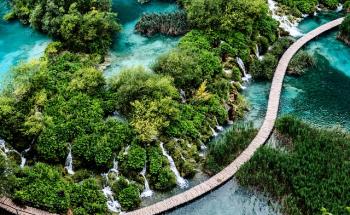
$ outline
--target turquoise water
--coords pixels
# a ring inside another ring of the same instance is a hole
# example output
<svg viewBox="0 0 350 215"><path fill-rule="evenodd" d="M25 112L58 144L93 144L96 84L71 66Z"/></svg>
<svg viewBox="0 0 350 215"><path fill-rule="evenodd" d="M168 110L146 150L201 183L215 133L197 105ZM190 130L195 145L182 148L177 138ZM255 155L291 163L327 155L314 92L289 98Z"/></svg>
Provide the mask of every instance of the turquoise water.
<svg viewBox="0 0 350 215"><path fill-rule="evenodd" d="M33 30L30 27L21 25L18 21L8 23L2 20L3 15L8 11L8 5L6 1L1 1L0 4L0 80L2 80L8 75L9 69L13 66L17 64L21 61L25 61L32 58L37 58L41 56L50 40L48 37ZM0 88L2 83L0 82Z"/></svg>
<svg viewBox="0 0 350 215"><path fill-rule="evenodd" d="M309 122L317 126L328 127L339 127L350 130L350 96L350 61L350 47L336 39L337 31L332 31L322 35L315 40L308 43L304 49L313 55L317 62L317 66L308 70L303 76L298 78L290 77L285 78L284 89L282 96L280 114L290 114ZM340 14L329 13L315 18L311 18L307 19L300 24L300 28L303 32L307 32L318 26L323 24L338 17Z"/></svg>
<svg viewBox="0 0 350 215"><path fill-rule="evenodd" d="M112 65L107 69L106 74L107 76L113 74L118 73L122 68L141 65L141 66L148 67L154 62L157 57L175 47L178 43L180 37L171 37L158 35L150 38L142 36L135 32L134 28L137 22L143 13L158 12L170 12L178 10L180 9L176 4L167 2L167 1L154 0L149 3L144 5L137 3L137 0L113 0L113 11L118 13L119 22L122 24L122 30L115 38L111 51Z"/></svg>

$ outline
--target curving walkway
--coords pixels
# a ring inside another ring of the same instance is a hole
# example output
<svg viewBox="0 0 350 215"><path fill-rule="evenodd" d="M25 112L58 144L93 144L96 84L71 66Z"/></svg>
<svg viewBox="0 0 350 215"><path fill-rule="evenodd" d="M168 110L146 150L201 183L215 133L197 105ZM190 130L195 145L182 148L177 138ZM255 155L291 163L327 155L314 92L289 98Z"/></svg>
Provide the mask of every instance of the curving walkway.
<svg viewBox="0 0 350 215"><path fill-rule="evenodd" d="M304 36L291 45L281 58L275 72L270 92L267 111L264 122L257 135L246 149L228 166L220 172L204 182L184 192L149 206L130 212L126 213L126 215L149 215L160 214L194 200L199 197L216 188L233 177L233 176L239 169L242 165L249 161L259 147L263 145L268 139L273 130L275 122L276 121L279 108L280 98L283 82L288 65L291 59L301 47L303 47L306 43L323 33L340 25L345 18L340 18L330 22L315 29Z"/></svg>
<svg viewBox="0 0 350 215"><path fill-rule="evenodd" d="M4 209L4 210L13 214L20 215L57 215L45 211L30 207L26 206L22 207L17 205L10 199L6 197L2 197L1 199L0 197L0 208Z"/></svg>

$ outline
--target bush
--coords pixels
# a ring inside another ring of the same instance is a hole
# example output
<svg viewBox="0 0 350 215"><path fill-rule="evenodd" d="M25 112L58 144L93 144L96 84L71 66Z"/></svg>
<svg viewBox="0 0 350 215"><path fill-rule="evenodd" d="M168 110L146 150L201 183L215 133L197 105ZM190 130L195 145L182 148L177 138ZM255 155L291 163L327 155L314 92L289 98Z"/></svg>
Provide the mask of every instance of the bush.
<svg viewBox="0 0 350 215"><path fill-rule="evenodd" d="M137 208L140 204L141 202L140 195L140 191L136 185L132 184L130 184L124 189L119 192L117 198L121 205L124 211L125 210L129 210Z"/></svg>
<svg viewBox="0 0 350 215"><path fill-rule="evenodd" d="M157 181L154 185L155 189L157 190L164 191L169 190L175 187L176 185L176 180L175 176L169 167L163 167L160 171L158 176Z"/></svg>
<svg viewBox="0 0 350 215"><path fill-rule="evenodd" d="M127 152L127 154L123 153L119 156L119 160L121 161L121 167L122 171L126 173L126 174L130 174L130 172L140 172L143 168L146 162L146 150L140 146L136 144L132 144Z"/></svg>
<svg viewBox="0 0 350 215"><path fill-rule="evenodd" d="M215 174L221 170L234 160L250 143L253 139L257 132L251 125L236 125L225 133L224 136L209 145L208 153L205 162L204 167L207 172L211 174Z"/></svg>

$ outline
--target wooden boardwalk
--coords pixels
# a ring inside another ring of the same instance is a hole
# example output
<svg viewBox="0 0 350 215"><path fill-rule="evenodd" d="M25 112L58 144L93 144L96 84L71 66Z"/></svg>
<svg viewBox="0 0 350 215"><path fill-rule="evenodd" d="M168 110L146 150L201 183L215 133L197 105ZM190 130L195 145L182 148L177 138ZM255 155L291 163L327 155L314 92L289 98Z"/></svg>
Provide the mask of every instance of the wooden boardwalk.
<svg viewBox="0 0 350 215"><path fill-rule="evenodd" d="M276 121L279 108L280 98L283 82L288 65L291 59L301 47L303 47L306 43L323 33L340 25L344 18L340 18L321 26L305 35L294 43L284 54L281 58L275 72L271 87L266 115L262 126L257 135L250 144L233 162L220 172L204 182L184 192L166 199L162 201L146 207L130 212L126 213L126 215L151 215L163 213L194 200L221 185L233 177L233 176L243 164L249 161L259 147L263 145L268 139L273 130L275 122Z"/></svg>
<svg viewBox="0 0 350 215"><path fill-rule="evenodd" d="M10 199L6 197L2 197L1 199L0 197L0 208L1 208L10 213L18 215L56 215L45 211L30 207L27 206L23 207L17 205Z"/></svg>
<svg viewBox="0 0 350 215"><path fill-rule="evenodd" d="M291 59L299 49L311 40L324 32L336 27L341 24L344 18L341 18L323 25L307 34L295 42L284 54L280 60L275 72L271 87L266 115L262 126L257 135L250 144L233 162L220 172L204 182L184 192L154 204L125 214L126 215L151 215L163 213L194 200L212 190L218 187L233 177L233 176L243 164L249 161L259 147L263 145L268 139L273 129L277 116L278 112L283 81L289 63ZM4 197L0 198L0 208L1 208L11 213L21 215L54 215L54 214L31 207L22 207L15 204L11 199Z"/></svg>

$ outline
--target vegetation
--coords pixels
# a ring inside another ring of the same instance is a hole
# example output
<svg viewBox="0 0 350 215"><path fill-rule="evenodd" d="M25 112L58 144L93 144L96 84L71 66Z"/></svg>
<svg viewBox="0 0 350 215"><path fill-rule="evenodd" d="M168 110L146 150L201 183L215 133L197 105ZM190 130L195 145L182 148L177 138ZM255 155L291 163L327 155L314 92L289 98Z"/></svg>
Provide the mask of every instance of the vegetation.
<svg viewBox="0 0 350 215"><path fill-rule="evenodd" d="M286 140L277 149L270 146L264 146L255 154L250 162L245 165L239 172L237 176L241 184L252 186L260 190L268 193L283 204L286 214L321 214L321 208L325 213L325 209L334 214L347 214L346 206L350 204L348 196L349 191L349 161L350 153L349 149L350 135L339 130L327 130L314 128L292 117L283 117L276 123L276 128L279 133L284 136Z"/></svg>
<svg viewBox="0 0 350 215"><path fill-rule="evenodd" d="M113 33L119 30L120 28L116 21L116 14L111 11L111 0L96 1L92 0L84 1L56 0L48 2L44 0L11 0L12 10L5 18L8 20L17 18L24 24L29 24L34 28L50 35L63 43L64 47L72 51L81 52L105 54L111 44Z"/></svg>
<svg viewBox="0 0 350 215"><path fill-rule="evenodd" d="M346 43L346 44L350 45L350 15L347 15L344 20L340 27L340 35L339 33L338 38Z"/></svg>
<svg viewBox="0 0 350 215"><path fill-rule="evenodd" d="M287 73L290 75L302 75L305 71L307 68L315 66L316 63L314 59L310 54L305 51L301 50L302 51L297 52L290 62Z"/></svg>
<svg viewBox="0 0 350 215"><path fill-rule="evenodd" d="M336 9L339 3L343 3L346 1L344 0L276 0L277 2L282 4L286 6L288 6L289 11L294 15L300 16L303 14L311 14L315 12L317 6L319 3L321 7L325 7L331 9Z"/></svg>
<svg viewBox="0 0 350 215"><path fill-rule="evenodd" d="M66 213L69 208L75 214L107 214L107 209L106 200L102 192L95 179L87 179L78 184L75 184L64 178L58 170L42 163L37 163L32 167L25 167L23 170L19 170L15 173L16 181L10 183L15 184L13 196L14 200L27 205L44 209L53 212L57 212L62 214Z"/></svg>
<svg viewBox="0 0 350 215"><path fill-rule="evenodd" d="M143 35L152 36L158 33L175 36L183 35L190 30L188 25L186 13L183 11L179 11L179 12L159 14L158 13L144 14L135 26L135 30Z"/></svg>
<svg viewBox="0 0 350 215"><path fill-rule="evenodd" d="M215 174L221 170L229 164L245 149L255 136L257 132L251 125L235 125L221 137L217 140L209 145L208 154L205 160L205 170L211 175Z"/></svg>

